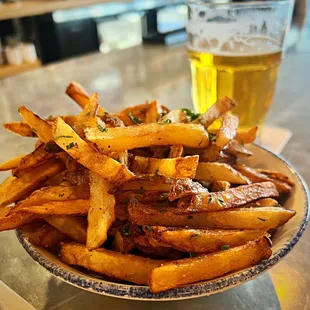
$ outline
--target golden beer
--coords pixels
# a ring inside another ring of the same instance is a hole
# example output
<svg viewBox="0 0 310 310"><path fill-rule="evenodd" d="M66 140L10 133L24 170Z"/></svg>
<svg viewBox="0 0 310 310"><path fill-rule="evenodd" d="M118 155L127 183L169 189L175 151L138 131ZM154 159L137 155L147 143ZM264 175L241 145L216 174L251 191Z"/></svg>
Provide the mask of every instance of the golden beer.
<svg viewBox="0 0 310 310"><path fill-rule="evenodd" d="M238 105L233 111L240 118L240 126L248 127L262 123L272 102L277 77L278 69L281 59L281 51L268 47L261 52L251 53L233 53L235 51L218 54L202 50L197 51L189 49L188 51L191 68L192 82L192 91L194 106L196 111L202 113L215 103L216 99L226 96L235 100Z"/></svg>

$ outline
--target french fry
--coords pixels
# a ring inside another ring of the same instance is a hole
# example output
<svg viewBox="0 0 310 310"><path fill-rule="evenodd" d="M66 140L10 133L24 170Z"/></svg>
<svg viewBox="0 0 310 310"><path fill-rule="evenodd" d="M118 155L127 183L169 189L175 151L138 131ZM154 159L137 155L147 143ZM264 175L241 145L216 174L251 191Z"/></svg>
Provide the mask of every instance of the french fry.
<svg viewBox="0 0 310 310"><path fill-rule="evenodd" d="M220 160L223 156L221 148L213 144L208 147L209 148L204 149L200 156L200 161L205 162L216 162Z"/></svg>
<svg viewBox="0 0 310 310"><path fill-rule="evenodd" d="M113 244L113 250L123 253L129 253L133 250L134 246L134 242L133 235L130 231L128 227L126 231L123 227L122 231L117 231L114 237Z"/></svg>
<svg viewBox="0 0 310 310"><path fill-rule="evenodd" d="M69 238L64 234L50 225L46 223L33 223L35 224L30 224L23 227L22 230L28 240L29 241L33 244L44 247L48 247L48 248L57 246L63 241Z"/></svg>
<svg viewBox="0 0 310 310"><path fill-rule="evenodd" d="M212 279L234 271L243 269L254 265L258 263L262 260L270 257L272 253L268 240L264 237L257 241L253 241L241 246L193 258L189 258L181 260L164 263L164 264L151 270L149 284L151 292L156 293L186 284Z"/></svg>
<svg viewBox="0 0 310 310"><path fill-rule="evenodd" d="M85 130L87 139L95 144L105 153L112 151L119 151L128 150L136 148L147 147L155 145L181 145L196 148L204 148L208 146L209 142L208 135L201 125L189 124L163 124L153 123L151 124L142 124L139 126L130 126L126 128L110 128L106 131L102 132L97 128L88 128Z"/></svg>
<svg viewBox="0 0 310 310"><path fill-rule="evenodd" d="M150 158L138 156L135 157L132 164L131 169L134 173L143 174L158 175L163 176L167 178L192 178L196 175L196 171L199 159L199 155L193 156L183 157L162 159L154 158Z"/></svg>
<svg viewBox="0 0 310 310"><path fill-rule="evenodd" d="M170 111L166 114L161 117L158 122L159 123L167 123L165 122L171 123L175 123L175 124L179 123L183 123L186 119L182 110L180 109L176 110L174 110Z"/></svg>
<svg viewBox="0 0 310 310"><path fill-rule="evenodd" d="M174 212L178 209L174 203L171 207L159 208L151 204L142 204L135 202L128 205L128 213L130 222L136 225L154 225L170 227L186 227L212 229L262 229L267 230L278 227L283 225L295 215L295 211L285 209L281 207L238 208L235 209L212 212L186 214L177 214Z"/></svg>
<svg viewBox="0 0 310 310"><path fill-rule="evenodd" d="M229 208L237 207L262 198L275 197L280 196L274 184L270 182L264 182L262 183L258 183L247 185L245 185L230 189L226 191L211 193L203 193L195 196L189 197L184 197L178 201L178 207L175 213L183 214L195 212L217 211Z"/></svg>
<svg viewBox="0 0 310 310"><path fill-rule="evenodd" d="M154 191L169 192L171 188L172 184L172 181L168 179L164 180L162 179L154 180L150 180L136 179L138 180L133 180L126 183L120 188L123 190L141 190L139 191L147 190Z"/></svg>
<svg viewBox="0 0 310 310"><path fill-rule="evenodd" d="M27 224L31 223L37 219L37 216L32 214L27 213L17 212L18 213L11 212L13 208L11 207L5 207L1 209L0 210L0 231L11 230L22 227L23 226Z"/></svg>
<svg viewBox="0 0 310 310"><path fill-rule="evenodd" d="M269 177L273 179L277 179L286 183L290 185L290 186L294 186L294 182L287 176L279 172L267 170L265 169L256 169L256 171L263 174L268 176Z"/></svg>
<svg viewBox="0 0 310 310"><path fill-rule="evenodd" d="M204 114L200 115L197 119L192 122L195 123L200 123L205 127L206 131L208 128L214 121L227 112L233 109L237 104L232 100L227 97L225 97L220 99L209 108Z"/></svg>
<svg viewBox="0 0 310 310"><path fill-rule="evenodd" d="M4 163L0 164L0 171L6 171L14 169L21 164L22 160L28 155L22 155L11 159Z"/></svg>
<svg viewBox="0 0 310 310"><path fill-rule="evenodd" d="M113 114L116 116L124 122L125 126L130 126L132 125L144 123L146 121L147 111L149 108L149 103L146 103L142 104L127 108L120 112L121 113Z"/></svg>
<svg viewBox="0 0 310 310"><path fill-rule="evenodd" d="M226 246L233 247L242 245L250 241L256 240L268 235L266 230L222 230L218 229L212 230L188 229L176 228L169 228L157 226L150 226L150 230L145 230L147 237L152 237L161 241L178 250L191 253L204 253L213 252L221 249L221 246Z"/></svg>
<svg viewBox="0 0 310 310"><path fill-rule="evenodd" d="M73 240L77 242L82 244L86 244L87 228L87 221L85 218L73 216L54 216L52 217L46 217L45 220L47 222L52 226L65 235L69 237Z"/></svg>
<svg viewBox="0 0 310 310"><path fill-rule="evenodd" d="M182 145L175 145L170 147L170 152L168 157L171 158L183 157L184 153L184 149Z"/></svg>
<svg viewBox="0 0 310 310"><path fill-rule="evenodd" d="M41 205L49 202L56 201L64 201L78 199L89 199L89 188L85 187L71 186L48 186L50 187L45 187L35 191L28 197L17 204L13 209L17 209L22 207L35 206Z"/></svg>
<svg viewBox="0 0 310 310"><path fill-rule="evenodd" d="M46 179L55 175L63 170L64 166L62 162L56 159L51 159L46 162L29 170L30 171L25 172L21 178L12 177L8 177L0 186L0 206L4 206L17 201L23 198L39 187Z"/></svg>
<svg viewBox="0 0 310 310"><path fill-rule="evenodd" d="M88 213L87 243L86 241L87 248L92 249L98 248L102 244L107 240L107 233L109 229L113 223L115 219L115 213L114 209L115 205L115 197L108 193L112 186L104 179L100 176L92 172L90 174L90 207Z"/></svg>
<svg viewBox="0 0 310 310"><path fill-rule="evenodd" d="M153 260L133 255L120 253L107 250L102 248L90 251L84 246L79 244L69 243L67 244L62 244L60 253L60 257L63 262L70 265L75 265L82 266L90 270L122 280L129 281L138 284L148 284L148 277L151 270L164 262L163 260Z"/></svg>
<svg viewBox="0 0 310 310"><path fill-rule="evenodd" d="M16 213L26 213L35 214L39 216L44 217L54 215L87 215L89 208L89 200L81 199L74 199L76 200L60 201L54 201L43 204L42 205L34 206L19 207L16 211Z"/></svg>
<svg viewBox="0 0 310 310"><path fill-rule="evenodd" d="M255 141L258 130L258 126L254 126L249 128L243 129L238 129L235 138L236 141L241 144L249 144L254 142Z"/></svg>
<svg viewBox="0 0 310 310"><path fill-rule="evenodd" d="M227 145L229 144L231 140L235 137L237 131L239 120L237 117L231 114L225 114L223 117L222 125L219 131L216 136L215 145L221 149L222 149Z"/></svg>
<svg viewBox="0 0 310 310"><path fill-rule="evenodd" d="M212 184L212 191L214 192L223 191L227 191L231 186L229 182L225 181L214 181Z"/></svg>
<svg viewBox="0 0 310 310"><path fill-rule="evenodd" d="M168 110L161 105L156 102L158 101L152 101L148 106L146 109L145 122L146 123L156 123L161 117L164 113Z"/></svg>
<svg viewBox="0 0 310 310"><path fill-rule="evenodd" d="M263 173L252 168L248 167L244 165L234 165L234 168L244 175L245 176L252 182L264 182L268 181L273 183L276 187L280 194L285 194L291 192L292 188L290 184L286 182L279 179L275 179Z"/></svg>
<svg viewBox="0 0 310 310"><path fill-rule="evenodd" d="M133 178L134 176L127 168L125 165L123 165L109 157L96 151L88 144L79 137L70 126L68 126L62 119L58 118L57 119L55 126L53 130L53 134L55 142L71 156L84 166L94 172L100 175L108 181L115 185L123 183Z"/></svg>
<svg viewBox="0 0 310 310"><path fill-rule="evenodd" d="M56 156L52 153L50 153L45 150L45 145L41 143L34 151L23 158L18 166L12 171L13 175L17 177L21 177L26 170L37 166L51 158Z"/></svg>
<svg viewBox="0 0 310 310"><path fill-rule="evenodd" d="M7 123L3 124L3 127L8 130L14 133L24 137L37 137L37 135L28 124L21 122L13 122L11 123Z"/></svg>
<svg viewBox="0 0 310 310"><path fill-rule="evenodd" d="M233 184L248 184L250 183L248 179L236 170L229 165L224 163L209 162L207 163L199 163L197 169L196 173L195 180L202 181L212 182L219 181L226 181Z"/></svg>
<svg viewBox="0 0 310 310"><path fill-rule="evenodd" d="M23 106L18 109L19 113L27 124L28 124L41 140L45 143L50 142L48 141L53 140L52 129L51 125L49 124L24 106Z"/></svg>
<svg viewBox="0 0 310 310"><path fill-rule="evenodd" d="M245 158L249 157L253 155L252 152L247 149L244 145L240 144L235 140L232 140L229 144L225 150L225 153L230 154L236 157L245 157Z"/></svg>

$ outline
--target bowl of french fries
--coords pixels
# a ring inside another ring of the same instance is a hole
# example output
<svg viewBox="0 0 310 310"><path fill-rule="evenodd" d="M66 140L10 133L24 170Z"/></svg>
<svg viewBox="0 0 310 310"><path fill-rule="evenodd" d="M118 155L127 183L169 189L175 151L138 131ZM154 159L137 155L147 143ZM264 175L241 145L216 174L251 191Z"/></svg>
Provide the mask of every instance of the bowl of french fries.
<svg viewBox="0 0 310 310"><path fill-rule="evenodd" d="M35 138L35 147L32 153L14 158L0 165L0 171L12 171L11 175L0 186L0 231L17 229L17 237L30 256L59 279L86 290L115 297L145 300L167 300L191 298L213 294L234 287L254 278L274 265L292 249L304 231L308 216L308 190L302 178L284 159L261 147L254 144L258 128L238 129L238 118L229 112L237 105L234 101L226 97L219 100L204 114L198 114L188 109L170 110L154 101L127 108L119 113L109 113L100 106L98 93L91 95L80 85L72 81L65 92L82 108L80 114L43 119L24 106L18 109L23 121L4 124L6 129L23 137Z"/></svg>

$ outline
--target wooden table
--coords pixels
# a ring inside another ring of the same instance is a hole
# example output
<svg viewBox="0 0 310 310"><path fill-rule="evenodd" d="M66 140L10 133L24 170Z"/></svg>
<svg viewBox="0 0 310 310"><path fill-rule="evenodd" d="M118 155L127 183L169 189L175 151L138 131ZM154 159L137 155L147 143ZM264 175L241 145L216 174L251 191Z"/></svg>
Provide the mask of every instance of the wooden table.
<svg viewBox="0 0 310 310"><path fill-rule="evenodd" d="M17 106L25 105L44 117L59 114L63 115L77 113L79 109L64 93L66 85L72 80L80 81L90 92L99 91L102 105L111 111L117 111L127 106L154 99L171 108L182 107L191 107L189 70L184 46L167 48L163 47L138 47L105 55L96 54L71 60L39 69L0 81L0 123L18 120ZM159 303L128 301L101 296L86 292L58 281L30 258L17 241L14 231L0 233L1 254L0 259L0 278L38 310L49 309L121 309L171 309L251 309L260 310L273 309L295 310L310 309L310 229L307 229L304 235L291 254L267 273L240 287L209 297L179 302L165 302ZM310 68L310 55L306 53L292 53L287 55L282 65L274 104L268 117L268 123L289 128L293 133L293 137L282 153L297 169L310 185L310 145L309 141L310 127L309 81L308 75ZM33 146L32 140L18 137L2 130L0 161L30 151Z"/></svg>

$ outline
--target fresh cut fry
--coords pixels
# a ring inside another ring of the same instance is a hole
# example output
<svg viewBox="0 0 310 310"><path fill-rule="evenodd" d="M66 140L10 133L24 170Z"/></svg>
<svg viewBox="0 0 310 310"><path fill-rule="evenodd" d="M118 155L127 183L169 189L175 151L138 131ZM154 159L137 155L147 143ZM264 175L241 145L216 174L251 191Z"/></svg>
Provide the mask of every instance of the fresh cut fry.
<svg viewBox="0 0 310 310"><path fill-rule="evenodd" d="M231 114L225 114L223 117L222 125L219 131L216 136L215 145L221 149L222 149L227 145L229 144L231 140L235 137L237 131L239 120L237 117Z"/></svg>
<svg viewBox="0 0 310 310"><path fill-rule="evenodd" d="M4 163L0 164L0 171L6 171L14 169L20 165L22 161L27 155L22 155L11 159Z"/></svg>
<svg viewBox="0 0 310 310"><path fill-rule="evenodd" d="M37 135L28 124L21 122L13 122L11 123L7 123L3 124L3 127L8 130L14 133L24 137L37 137Z"/></svg>
<svg viewBox="0 0 310 310"><path fill-rule="evenodd" d="M97 128L88 128L85 130L87 139L97 145L102 152L106 153L112 151L117 151L128 150L136 148L147 147L155 145L181 145L196 148L204 148L208 146L209 142L208 135L201 125L189 124L166 124L153 123L149 124L142 124L138 126L131 126L124 128L119 127L115 128L110 128L106 131L102 132Z"/></svg>
<svg viewBox="0 0 310 310"><path fill-rule="evenodd" d="M129 281L138 284L148 284L148 279L150 271L164 262L163 260L154 260L128 254L123 254L116 252L107 250L102 248L90 251L83 245L72 243L62 244L60 253L60 257L63 262L72 265L82 266L90 270L122 280Z"/></svg>
<svg viewBox="0 0 310 310"><path fill-rule="evenodd" d="M215 278L230 272L246 268L256 264L262 260L270 257L272 253L268 240L264 237L257 241L250 242L244 245L226 250L204 255L194 258L189 258L176 261L168 262L156 268L151 271L149 283L150 289L153 293L157 293L166 290L186 284L192 283Z"/></svg>
<svg viewBox="0 0 310 310"><path fill-rule="evenodd" d="M107 181L100 176L92 172L90 174L90 207L88 213L87 243L87 248L92 249L98 248L101 244L105 242L107 238L107 234L108 230L111 226L115 220L115 197L108 192L113 187Z"/></svg>

